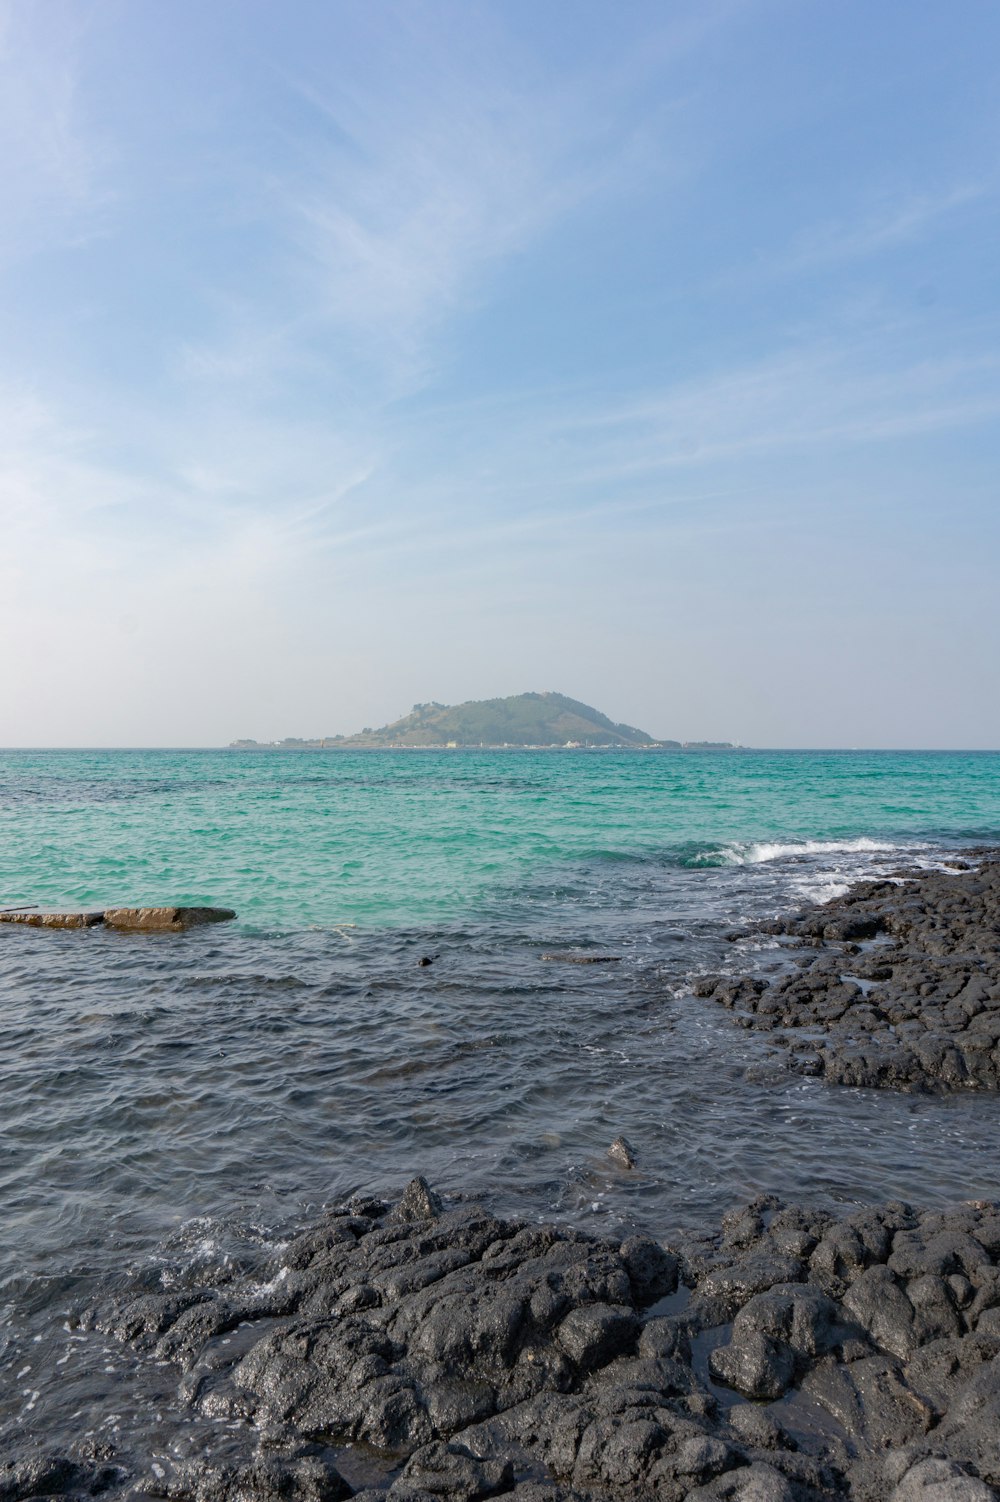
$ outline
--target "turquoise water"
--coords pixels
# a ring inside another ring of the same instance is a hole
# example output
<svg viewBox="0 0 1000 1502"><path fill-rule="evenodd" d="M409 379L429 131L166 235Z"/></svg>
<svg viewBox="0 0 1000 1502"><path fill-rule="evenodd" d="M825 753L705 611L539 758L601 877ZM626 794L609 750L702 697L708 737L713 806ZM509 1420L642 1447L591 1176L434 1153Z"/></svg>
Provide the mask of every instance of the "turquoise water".
<svg viewBox="0 0 1000 1502"><path fill-rule="evenodd" d="M294 927L353 923L382 926L446 921L499 901L542 876L556 881L585 862L635 859L693 866L767 858L769 846L803 847L813 842L993 841L1000 832L1000 753L745 752L659 755L627 753L275 753L191 751L25 751L0 753L0 905L102 906L118 903L217 903L237 908L245 925Z"/></svg>

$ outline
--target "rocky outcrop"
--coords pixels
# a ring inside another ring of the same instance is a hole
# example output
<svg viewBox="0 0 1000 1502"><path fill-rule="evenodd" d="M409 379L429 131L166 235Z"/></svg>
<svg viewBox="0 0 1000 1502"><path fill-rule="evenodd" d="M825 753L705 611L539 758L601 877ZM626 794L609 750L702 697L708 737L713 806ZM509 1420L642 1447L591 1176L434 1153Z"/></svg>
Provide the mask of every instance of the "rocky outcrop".
<svg viewBox="0 0 1000 1502"><path fill-rule="evenodd" d="M104 910L104 923L111 928L134 930L180 931L187 928L232 920L237 916L233 910L214 907L199 907L167 906L163 907L121 907Z"/></svg>
<svg viewBox="0 0 1000 1502"><path fill-rule="evenodd" d="M860 883L843 897L761 927L803 949L793 970L770 977L763 974L702 977L693 988L697 996L711 997L731 1010L740 1025L768 1032L787 1049L795 1068L839 1084L907 1090L992 1089L1000 1088L1000 860L984 859L975 868L902 874L895 880Z"/></svg>
<svg viewBox="0 0 1000 1502"><path fill-rule="evenodd" d="M446 1207L423 1180L415 1180L395 1209L370 1198L344 1205L288 1242L261 1279L235 1272L219 1284L148 1293L149 1281L89 1311L81 1322L177 1369L179 1410L218 1423L219 1451L179 1463L154 1482L142 1457L117 1456L120 1472L92 1474L81 1461L47 1459L45 1487L51 1496L136 1489L184 1502L336 1502L353 1492L365 1502L472 1502L502 1494L520 1502L811 1502L840 1497L866 1502L997 1502L1000 1470L1000 1205L977 1203L922 1215L901 1202L835 1215L762 1198L725 1218L719 1230L662 1246L640 1234L617 1242L558 1227L498 1220L481 1206ZM10 1467L0 1475L0 1502L31 1494Z"/></svg>
<svg viewBox="0 0 1000 1502"><path fill-rule="evenodd" d="M223 908L169 906L165 907L119 907L96 912L64 913L39 912L26 909L0 910L0 922L39 927L64 929L92 927L102 925L122 930L167 931L177 932L201 925L229 921L236 917L235 911Z"/></svg>

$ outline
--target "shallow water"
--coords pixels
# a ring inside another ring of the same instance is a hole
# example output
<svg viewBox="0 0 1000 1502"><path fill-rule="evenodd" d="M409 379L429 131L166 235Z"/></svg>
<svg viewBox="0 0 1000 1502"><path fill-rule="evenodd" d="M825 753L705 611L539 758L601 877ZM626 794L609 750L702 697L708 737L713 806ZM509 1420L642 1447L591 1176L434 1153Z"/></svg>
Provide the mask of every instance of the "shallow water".
<svg viewBox="0 0 1000 1502"><path fill-rule="evenodd" d="M296 1221L358 1189L388 1193L421 1171L442 1191L484 1195L499 1213L566 1218L600 1231L638 1224L658 1234L706 1221L761 1189L828 1203L903 1197L927 1204L1000 1195L994 1097L927 1098L835 1089L785 1072L780 1055L714 1004L690 996L692 974L753 959L788 963L779 949L726 942L731 927L840 890L855 877L1000 837L1000 757L761 753L723 755L115 753L8 753L0 759L0 901L95 907L116 901L223 902L240 909L239 923L177 936L0 928L4 1125L0 1433L69 1442L85 1430L168 1448L199 1441L173 1398L176 1377L151 1363L140 1381L100 1339L65 1327L80 1307L127 1277L192 1279L233 1257L255 1266ZM617 1171L605 1149L623 1131L639 1151L638 1173ZM542 956L570 952L617 957L584 966Z"/></svg>
<svg viewBox="0 0 1000 1502"><path fill-rule="evenodd" d="M1000 828L1000 756L984 753L524 753L456 752L349 753L28 751L0 753L0 907L26 903L92 907L142 901L217 902L238 908L243 926L266 930L357 922L385 928L487 915L503 922L525 885L543 902L549 894L619 900L618 864L668 868L780 859L782 853L830 855L832 870L865 843L989 837Z"/></svg>

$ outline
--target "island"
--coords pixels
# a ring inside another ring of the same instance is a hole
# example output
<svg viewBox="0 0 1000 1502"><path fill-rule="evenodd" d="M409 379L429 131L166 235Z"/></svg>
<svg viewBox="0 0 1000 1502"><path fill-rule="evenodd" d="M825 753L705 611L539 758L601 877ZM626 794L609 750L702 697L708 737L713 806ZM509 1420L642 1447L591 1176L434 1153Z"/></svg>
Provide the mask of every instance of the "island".
<svg viewBox="0 0 1000 1502"><path fill-rule="evenodd" d="M465 702L453 707L433 701L415 704L410 714L376 730L366 726L359 734L327 736L309 739L292 737L270 743L245 738L231 742L228 749L245 750L474 749L531 749L730 750L736 748L729 742L684 742L677 740L658 740L636 727L614 722L597 709L556 692L529 692L507 697Z"/></svg>

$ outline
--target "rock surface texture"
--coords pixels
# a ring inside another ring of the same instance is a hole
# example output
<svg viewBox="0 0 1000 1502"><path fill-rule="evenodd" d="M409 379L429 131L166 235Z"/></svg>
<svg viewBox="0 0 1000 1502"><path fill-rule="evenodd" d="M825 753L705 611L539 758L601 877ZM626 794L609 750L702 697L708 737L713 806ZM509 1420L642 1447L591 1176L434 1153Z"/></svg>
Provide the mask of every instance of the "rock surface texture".
<svg viewBox="0 0 1000 1502"><path fill-rule="evenodd" d="M0 922L57 929L92 927L102 925L118 929L148 931L182 931L191 927L232 920L236 917L235 911L223 908L205 907L162 906L158 907L119 907L102 911L75 913L38 912L29 910L0 910Z"/></svg>
<svg viewBox="0 0 1000 1502"><path fill-rule="evenodd" d="M120 929L141 930L176 931L200 925L229 921L237 916L233 910L214 907L200 907L167 906L163 907L122 907L104 910L104 925Z"/></svg>
<svg viewBox="0 0 1000 1502"><path fill-rule="evenodd" d="M81 1323L136 1348L136 1359L176 1366L179 1410L218 1424L218 1451L154 1470L143 1455L86 1458L40 1454L0 1466L0 1502L35 1496L142 1495L210 1502L336 1501L353 1493L367 1502L469 1502L504 1494L517 1502L811 1502L840 1497L866 1502L996 1502L1000 1480L1000 1205L966 1203L947 1213L921 1214L898 1202L840 1217L761 1199L725 1218L719 1231L664 1247L639 1234L618 1243L547 1225L501 1221L477 1204L448 1209L422 1180L415 1180L394 1210L376 1200L353 1200L296 1237L275 1257L264 1282L236 1272L219 1284L150 1292L150 1282L86 1313Z"/></svg>
<svg viewBox="0 0 1000 1502"><path fill-rule="evenodd" d="M839 1084L907 1090L994 1089L1000 1087L1000 862L994 857L957 871L902 873L895 879L860 883L841 898L763 926L763 931L781 936L803 950L793 971L775 976L707 976L695 983L695 995L713 998L732 1010L742 1026L770 1031L777 1042L789 1047L791 1062L801 1070Z"/></svg>
<svg viewBox="0 0 1000 1502"><path fill-rule="evenodd" d="M9 910L0 912L0 922L25 926L61 929L94 927L104 922L104 912L51 913L28 910Z"/></svg>

